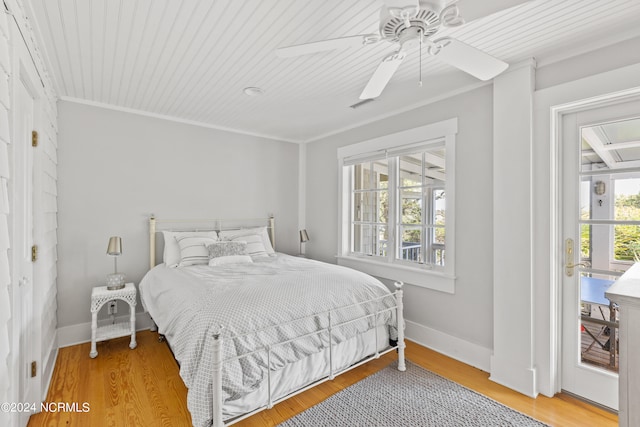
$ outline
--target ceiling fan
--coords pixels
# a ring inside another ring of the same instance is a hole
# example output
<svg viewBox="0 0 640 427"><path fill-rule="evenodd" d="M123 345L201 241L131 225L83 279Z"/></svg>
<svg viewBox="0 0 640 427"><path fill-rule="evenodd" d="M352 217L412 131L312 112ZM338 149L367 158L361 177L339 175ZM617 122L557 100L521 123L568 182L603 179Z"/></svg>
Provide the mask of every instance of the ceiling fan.
<svg viewBox="0 0 640 427"><path fill-rule="evenodd" d="M419 50L420 57L423 50L444 62L470 74L481 80L490 80L505 70L508 64L484 52L451 37L434 38L442 28L455 27L467 22L528 0L493 0L489 2L476 0L383 0L384 5L380 10L379 33L349 36L278 48L275 53L280 57L287 58L335 49L368 45L380 42L386 42L396 46L396 51L383 58L361 94L360 99L373 99L380 95L406 56L414 51Z"/></svg>

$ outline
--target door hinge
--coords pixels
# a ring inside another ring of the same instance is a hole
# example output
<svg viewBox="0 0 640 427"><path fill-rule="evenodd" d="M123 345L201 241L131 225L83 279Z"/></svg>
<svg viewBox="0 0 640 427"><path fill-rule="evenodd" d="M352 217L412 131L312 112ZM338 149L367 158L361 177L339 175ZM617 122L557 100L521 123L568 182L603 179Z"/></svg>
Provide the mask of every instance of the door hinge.
<svg viewBox="0 0 640 427"><path fill-rule="evenodd" d="M32 147L37 147L38 145L38 132L34 130L32 132Z"/></svg>
<svg viewBox="0 0 640 427"><path fill-rule="evenodd" d="M32 361L31 364L31 378L36 377L37 373L37 363L36 361Z"/></svg>
<svg viewBox="0 0 640 427"><path fill-rule="evenodd" d="M38 247L37 245L33 245L31 249L31 258L32 262L33 262L37 261L38 255Z"/></svg>

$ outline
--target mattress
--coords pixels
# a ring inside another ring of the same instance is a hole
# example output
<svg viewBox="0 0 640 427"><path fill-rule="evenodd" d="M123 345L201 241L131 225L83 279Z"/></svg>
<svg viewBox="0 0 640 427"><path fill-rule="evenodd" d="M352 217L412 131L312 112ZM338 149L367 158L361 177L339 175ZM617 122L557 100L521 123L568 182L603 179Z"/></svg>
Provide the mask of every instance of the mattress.
<svg viewBox="0 0 640 427"><path fill-rule="evenodd" d="M394 313L395 299L385 286L377 280L361 272L338 266L281 254L275 256L255 259L253 263L216 266L194 266L182 268L169 268L161 264L149 271L139 285L142 304L158 325L158 331L166 337L180 366L180 374L189 390L187 402L195 426L209 426L212 416L212 353L213 333L222 327L223 349L223 417L227 419L265 405L267 373L272 377L274 399L287 394L328 373L329 321L332 325L331 341L333 345L334 369L343 368L387 346L387 336L395 340ZM317 335L312 333L318 330L325 330ZM265 348L270 348L269 358Z"/></svg>

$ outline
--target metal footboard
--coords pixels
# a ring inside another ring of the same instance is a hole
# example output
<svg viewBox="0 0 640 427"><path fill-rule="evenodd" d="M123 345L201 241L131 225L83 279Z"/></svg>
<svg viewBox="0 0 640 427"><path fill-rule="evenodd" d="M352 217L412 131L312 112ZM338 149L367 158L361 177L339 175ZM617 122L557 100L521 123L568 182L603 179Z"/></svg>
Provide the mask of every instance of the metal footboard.
<svg viewBox="0 0 640 427"><path fill-rule="evenodd" d="M382 309L376 309L375 313L371 313L341 322L335 322L332 315L335 311L358 306L381 300L389 297L389 295L373 298L369 300L343 307L312 315L279 325L273 327L278 327L295 322L299 322L325 314L328 318L328 326L284 341L262 347L248 353L228 358L223 360L222 355L223 340L222 335L223 326L213 333L213 376L212 380L213 392L212 412L213 416L213 427L220 427L233 424L266 409L270 409L276 404L323 382L334 379L336 375L346 372L380 356L390 351L397 349L398 355L398 371L406 371L404 334L403 297L403 282L395 282L396 291L392 294L395 299L395 306ZM329 373L307 385L283 397L274 399L272 393L271 355L274 348L288 344L294 341L325 333L328 333L329 341ZM233 418L226 423L223 419L222 382L222 371L223 363L241 359L261 352L267 352L267 379L268 399L264 405L250 412ZM397 344L379 352L378 334L374 331L375 341L375 354L356 363L339 372L335 372L333 331L337 328L373 317L376 323L380 314L394 310L396 311ZM229 339L233 339L249 334L244 334ZM252 335L261 331L252 331Z"/></svg>

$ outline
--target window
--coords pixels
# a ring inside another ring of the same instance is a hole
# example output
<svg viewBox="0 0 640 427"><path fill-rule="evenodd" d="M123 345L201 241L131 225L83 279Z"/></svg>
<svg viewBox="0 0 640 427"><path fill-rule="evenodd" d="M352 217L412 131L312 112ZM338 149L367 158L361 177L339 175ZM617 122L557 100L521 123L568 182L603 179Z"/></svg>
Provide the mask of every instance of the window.
<svg viewBox="0 0 640 427"><path fill-rule="evenodd" d="M444 142L434 144L433 148L426 148L402 155L345 166L348 174L352 175L350 189L351 194L349 213L351 250L354 254L387 257L390 250L395 260L418 264L426 264L432 267L443 267L445 263L445 185L446 181L445 156ZM390 187L389 170L394 170L394 179ZM397 214L389 216L390 201L393 201L392 209ZM392 226L395 232L389 232Z"/></svg>
<svg viewBox="0 0 640 427"><path fill-rule="evenodd" d="M356 268L374 275L436 289L453 292L454 265L453 250L453 157L457 119L422 127L341 148L338 152L341 169L342 195L339 263Z"/></svg>

